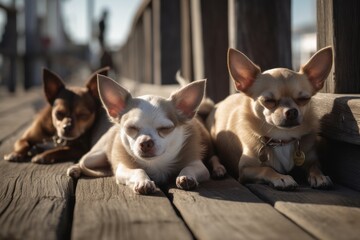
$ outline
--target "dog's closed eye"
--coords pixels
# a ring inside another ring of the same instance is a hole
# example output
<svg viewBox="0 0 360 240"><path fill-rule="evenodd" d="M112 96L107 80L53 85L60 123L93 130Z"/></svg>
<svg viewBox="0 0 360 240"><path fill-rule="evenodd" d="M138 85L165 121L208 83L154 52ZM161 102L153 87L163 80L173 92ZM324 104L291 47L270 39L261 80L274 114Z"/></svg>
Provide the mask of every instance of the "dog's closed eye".
<svg viewBox="0 0 360 240"><path fill-rule="evenodd" d="M66 113L65 112L61 110L57 110L55 113L55 115L58 120L62 120L66 115Z"/></svg>
<svg viewBox="0 0 360 240"><path fill-rule="evenodd" d="M266 98L263 100L263 104L266 108L271 109L276 107L278 103L278 101L276 99L272 98Z"/></svg>
<svg viewBox="0 0 360 240"><path fill-rule="evenodd" d="M126 126L125 129L126 133L128 134L126 135L132 136L136 136L138 133L139 132L139 128L135 126L131 125L130 126Z"/></svg>
<svg viewBox="0 0 360 240"><path fill-rule="evenodd" d="M310 97L300 97L295 100L298 105L303 106L307 104L310 100Z"/></svg>
<svg viewBox="0 0 360 240"><path fill-rule="evenodd" d="M78 113L76 117L79 119L84 120L86 120L90 118L91 113L85 112L81 112L79 113Z"/></svg>
<svg viewBox="0 0 360 240"><path fill-rule="evenodd" d="M164 137L163 138L174 130L174 127L172 126L166 126L168 127L163 127L157 128L158 133L160 137Z"/></svg>

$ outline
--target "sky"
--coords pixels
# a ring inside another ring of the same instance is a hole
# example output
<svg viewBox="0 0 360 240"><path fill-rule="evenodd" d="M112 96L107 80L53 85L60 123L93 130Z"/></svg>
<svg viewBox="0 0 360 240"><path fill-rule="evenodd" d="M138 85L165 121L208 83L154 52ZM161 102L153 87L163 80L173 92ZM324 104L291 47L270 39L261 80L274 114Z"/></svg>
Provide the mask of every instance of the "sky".
<svg viewBox="0 0 360 240"><path fill-rule="evenodd" d="M94 4L94 13L93 25L94 35L98 29L98 22L104 9L109 10L109 15L107 21L106 37L108 45L113 48L119 47L125 41L131 26L133 17L142 1L143 0L92 0ZM64 18L64 26L73 41L80 43L85 43L89 41L90 32L88 23L87 21L89 17L88 12L88 8L89 0L66 0L62 2Z"/></svg>
<svg viewBox="0 0 360 240"><path fill-rule="evenodd" d="M316 0L293 0L292 3L292 7L291 11L292 15L292 28L296 28L302 25L308 25L306 24L316 23Z"/></svg>

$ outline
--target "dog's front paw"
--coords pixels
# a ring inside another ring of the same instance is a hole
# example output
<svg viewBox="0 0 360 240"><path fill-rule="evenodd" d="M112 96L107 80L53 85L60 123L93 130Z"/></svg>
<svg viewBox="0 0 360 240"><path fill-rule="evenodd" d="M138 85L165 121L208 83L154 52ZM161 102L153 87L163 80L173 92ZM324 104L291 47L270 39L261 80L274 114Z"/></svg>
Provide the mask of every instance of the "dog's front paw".
<svg viewBox="0 0 360 240"><path fill-rule="evenodd" d="M219 179L225 177L225 175L227 172L224 166L222 165L221 165L214 167L214 168L211 173L211 176L216 179Z"/></svg>
<svg viewBox="0 0 360 240"><path fill-rule="evenodd" d="M181 189L188 190L190 190L196 188L198 184L197 180L195 178L186 176L180 176L176 178L176 186Z"/></svg>
<svg viewBox="0 0 360 240"><path fill-rule="evenodd" d="M133 191L138 194L150 194L155 192L156 190L156 186L154 182L155 181L147 180L143 180L145 181L140 181L135 183L133 187Z"/></svg>
<svg viewBox="0 0 360 240"><path fill-rule="evenodd" d="M214 155L210 158L209 163L212 169L211 173L211 177L215 179L219 179L225 177L226 173L227 173L226 169L221 163L219 158L215 155Z"/></svg>
<svg viewBox="0 0 360 240"><path fill-rule="evenodd" d="M47 157L46 156L42 154L39 154L37 155L33 157L32 156L31 162L39 164L51 164L55 162L55 159Z"/></svg>
<svg viewBox="0 0 360 240"><path fill-rule="evenodd" d="M81 175L81 169L79 165L74 165L70 167L67 170L67 174L70 178L71 177L75 179L78 179Z"/></svg>
<svg viewBox="0 0 360 240"><path fill-rule="evenodd" d="M282 190L292 190L297 188L298 186L297 182L290 176L288 175L281 175L271 180L271 184L275 189Z"/></svg>
<svg viewBox="0 0 360 240"><path fill-rule="evenodd" d="M329 176L325 176L321 174L318 175L314 174L310 174L308 178L308 181L310 185L312 188L323 189L327 189L332 187L333 185L332 181Z"/></svg>
<svg viewBox="0 0 360 240"><path fill-rule="evenodd" d="M5 161L16 162L22 162L26 160L26 157L22 154L16 152L12 152L12 153L5 155L4 158Z"/></svg>

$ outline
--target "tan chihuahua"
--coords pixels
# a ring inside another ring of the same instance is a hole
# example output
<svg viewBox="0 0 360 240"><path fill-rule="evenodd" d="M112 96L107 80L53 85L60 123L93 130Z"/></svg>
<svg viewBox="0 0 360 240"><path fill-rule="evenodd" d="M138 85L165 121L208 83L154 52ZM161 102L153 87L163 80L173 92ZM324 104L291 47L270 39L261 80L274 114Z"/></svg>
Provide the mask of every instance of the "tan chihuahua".
<svg viewBox="0 0 360 240"><path fill-rule="evenodd" d="M163 184L176 177L176 186L182 189L193 189L201 182L209 179L209 173L202 161L207 150L206 141L206 130L194 117L203 98L205 86L205 80L196 81L182 88L174 93L168 99L148 95L135 98L126 90L109 78L99 75L99 91L102 102L110 118L114 125L82 159L79 163L68 169L68 175L75 178L80 177L81 173L94 177L108 176L114 174L118 184L129 185L135 193L148 194L156 191L156 184ZM105 170L109 163L112 168L111 172Z"/></svg>
<svg viewBox="0 0 360 240"><path fill-rule="evenodd" d="M43 82L45 95L49 104L39 113L31 125L25 132L21 138L15 142L14 151L8 155L4 156L4 160L17 162L30 160L35 163L41 163L46 164L66 160L77 160L90 149L90 132L101 106L97 88L97 73L106 74L110 68L106 67L99 70L92 74L87 82L86 87L67 87L59 76L47 69L43 69Z"/></svg>
<svg viewBox="0 0 360 240"><path fill-rule="evenodd" d="M264 182L271 185L277 189L292 189L297 187L297 183L288 173L296 166L304 168L308 174L308 181L313 188L326 188L332 185L330 178L323 175L320 169L315 148L315 142L319 124L318 120L313 112L311 98L315 94L322 88L332 66L332 47L327 47L320 50L297 72L283 68L272 69L262 73L259 67L250 60L242 53L234 49L228 49L228 69L237 90L241 92L230 96L218 104L207 119L207 126L217 149L218 153L227 169L233 176L238 177L240 182Z"/></svg>

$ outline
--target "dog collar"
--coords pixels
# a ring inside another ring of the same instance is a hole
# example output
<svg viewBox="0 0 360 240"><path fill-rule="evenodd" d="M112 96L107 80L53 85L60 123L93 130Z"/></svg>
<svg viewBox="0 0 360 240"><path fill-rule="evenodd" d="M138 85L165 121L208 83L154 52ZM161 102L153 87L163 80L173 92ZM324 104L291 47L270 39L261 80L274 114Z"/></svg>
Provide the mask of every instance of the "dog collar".
<svg viewBox="0 0 360 240"><path fill-rule="evenodd" d="M36 155L46 150L52 149L58 147L66 146L68 142L68 140L66 140L56 135L54 135L54 136L48 139L44 138L41 143L38 143L33 146L32 147L27 153L28 157L31 157Z"/></svg>
<svg viewBox="0 0 360 240"><path fill-rule="evenodd" d="M260 137L260 141L262 145L259 149L258 153L258 157L261 162L265 162L269 160L268 151L266 150L268 147L273 148L284 146L295 142L295 150L293 156L293 160L295 165L297 166L301 166L304 164L305 160L305 154L300 148L300 139L292 138L294 139L286 140L280 140L271 138L264 136Z"/></svg>
<svg viewBox="0 0 360 240"><path fill-rule="evenodd" d="M60 137L56 135L52 137L52 140L55 147L64 146L66 145L68 141L67 140Z"/></svg>
<svg viewBox="0 0 360 240"><path fill-rule="evenodd" d="M274 148L286 145L300 140L294 138L289 140L274 139L266 136L262 136L261 138L260 136L260 142L262 143L263 147L269 147Z"/></svg>

